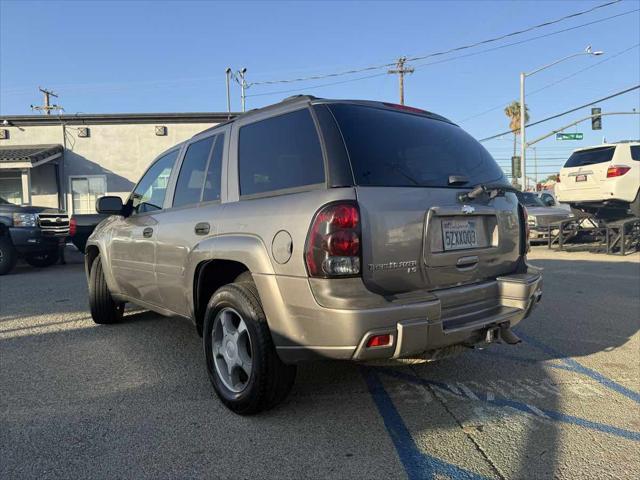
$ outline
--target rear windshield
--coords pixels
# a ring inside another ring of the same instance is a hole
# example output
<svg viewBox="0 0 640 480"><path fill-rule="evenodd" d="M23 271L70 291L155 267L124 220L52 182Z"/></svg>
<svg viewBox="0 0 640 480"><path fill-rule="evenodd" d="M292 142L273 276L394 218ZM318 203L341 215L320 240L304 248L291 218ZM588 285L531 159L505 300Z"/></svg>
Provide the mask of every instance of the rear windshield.
<svg viewBox="0 0 640 480"><path fill-rule="evenodd" d="M483 146L460 128L447 122L417 115L365 106L345 104L331 104L331 109L341 130L350 159L356 184L376 186L405 186L450 187L449 176L465 176L468 182L455 184L468 186L497 181L503 179L503 172Z"/></svg>
<svg viewBox="0 0 640 480"><path fill-rule="evenodd" d="M563 167L576 167L597 164L611 161L616 147L614 145L609 147L602 147L574 152L569 158Z"/></svg>

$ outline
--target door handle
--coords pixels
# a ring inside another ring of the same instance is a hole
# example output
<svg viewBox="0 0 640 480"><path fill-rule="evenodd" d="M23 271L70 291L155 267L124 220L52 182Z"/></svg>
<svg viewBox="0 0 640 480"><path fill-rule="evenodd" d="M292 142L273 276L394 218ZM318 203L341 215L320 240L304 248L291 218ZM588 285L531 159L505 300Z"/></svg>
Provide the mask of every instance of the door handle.
<svg viewBox="0 0 640 480"><path fill-rule="evenodd" d="M153 234L153 228L149 227L148 227L143 230L143 237L146 238L151 238Z"/></svg>
<svg viewBox="0 0 640 480"><path fill-rule="evenodd" d="M201 222L196 224L194 230L196 235L207 235L210 231L210 224L206 222Z"/></svg>

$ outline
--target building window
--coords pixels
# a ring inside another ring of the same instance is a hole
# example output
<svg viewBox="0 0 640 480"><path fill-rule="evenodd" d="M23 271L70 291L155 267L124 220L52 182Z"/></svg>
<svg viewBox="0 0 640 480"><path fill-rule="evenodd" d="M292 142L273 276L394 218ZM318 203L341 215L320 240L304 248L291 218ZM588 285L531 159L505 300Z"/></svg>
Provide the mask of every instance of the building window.
<svg viewBox="0 0 640 480"><path fill-rule="evenodd" d="M104 196L106 192L106 176L100 175L94 176L78 176L70 178L73 214L91 214L96 213L95 207L96 201L99 197Z"/></svg>
<svg viewBox="0 0 640 480"><path fill-rule="evenodd" d="M21 173L18 171L10 171L6 172L0 172L0 198L1 198L11 203L19 205L22 203L22 186Z"/></svg>

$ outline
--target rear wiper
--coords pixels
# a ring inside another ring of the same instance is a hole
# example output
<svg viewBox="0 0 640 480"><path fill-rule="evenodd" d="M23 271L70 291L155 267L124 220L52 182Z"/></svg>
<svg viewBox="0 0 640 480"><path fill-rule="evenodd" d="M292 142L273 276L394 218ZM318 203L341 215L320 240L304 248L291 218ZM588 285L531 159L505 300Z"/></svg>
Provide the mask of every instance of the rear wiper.
<svg viewBox="0 0 640 480"><path fill-rule="evenodd" d="M487 184L489 185L481 185L483 184L477 186L472 190L468 192L463 192L458 195L458 200L461 202L465 202L470 201L484 194L488 194L490 199L495 198L499 196L503 196L507 192L519 192L519 190L514 187L509 186L501 184L495 185Z"/></svg>

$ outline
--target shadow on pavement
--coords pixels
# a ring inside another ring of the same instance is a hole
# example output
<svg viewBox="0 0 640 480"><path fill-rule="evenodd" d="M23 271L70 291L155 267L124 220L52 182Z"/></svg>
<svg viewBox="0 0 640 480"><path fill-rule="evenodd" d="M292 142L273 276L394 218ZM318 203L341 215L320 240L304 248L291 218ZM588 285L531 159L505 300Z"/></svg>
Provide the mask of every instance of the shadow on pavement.
<svg viewBox="0 0 640 480"><path fill-rule="evenodd" d="M563 445L562 429L568 425L580 435L583 449L597 442L599 451L629 451L625 432L607 431L599 418L590 418L590 407L601 409L602 393L617 395L600 386L583 394L568 391L581 406L573 409L565 385L574 382L580 373L554 367L561 356L584 357L621 348L638 329L638 296L633 294L638 264L544 260L533 262L546 268L543 302L518 329L558 352L557 357L527 343L514 347L499 345L435 363L389 362L385 367L333 362L302 365L292 394L283 406L261 416L245 418L229 413L215 398L202 361L201 342L189 320L162 317L150 312L132 311L118 325L96 326L88 319L75 329L2 338L2 399L2 478L53 476L78 477L93 472L103 477L165 478L174 477L262 477L423 478L425 473L460 478L553 478L561 468L581 463L594 473L606 459L602 454L586 460L572 457L574 447ZM87 301L73 297L71 308ZM57 309L55 303L42 308Z"/></svg>

